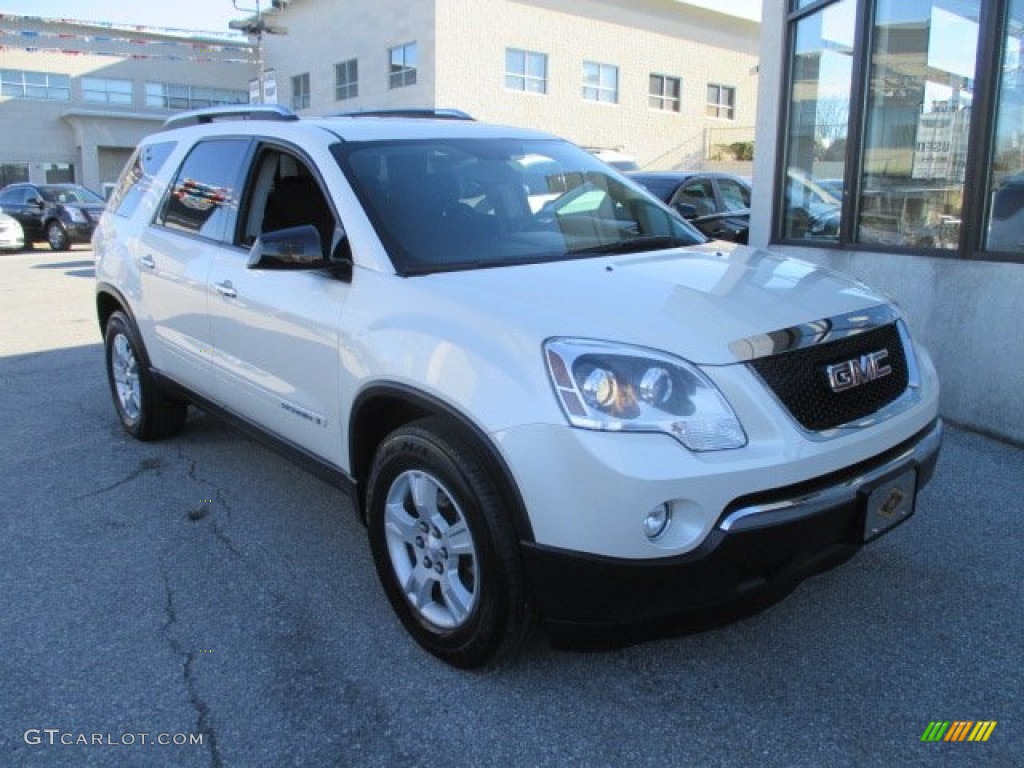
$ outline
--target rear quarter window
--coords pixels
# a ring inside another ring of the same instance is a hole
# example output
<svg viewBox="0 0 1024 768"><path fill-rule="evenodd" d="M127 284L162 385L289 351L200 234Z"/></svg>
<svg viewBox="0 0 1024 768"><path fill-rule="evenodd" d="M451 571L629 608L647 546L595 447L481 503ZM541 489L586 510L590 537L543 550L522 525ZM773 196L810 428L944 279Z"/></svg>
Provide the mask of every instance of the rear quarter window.
<svg viewBox="0 0 1024 768"><path fill-rule="evenodd" d="M117 185L108 203L108 209L117 215L128 218L132 216L146 193L151 187L154 178L163 166L176 145L173 141L151 143L138 148L122 172Z"/></svg>

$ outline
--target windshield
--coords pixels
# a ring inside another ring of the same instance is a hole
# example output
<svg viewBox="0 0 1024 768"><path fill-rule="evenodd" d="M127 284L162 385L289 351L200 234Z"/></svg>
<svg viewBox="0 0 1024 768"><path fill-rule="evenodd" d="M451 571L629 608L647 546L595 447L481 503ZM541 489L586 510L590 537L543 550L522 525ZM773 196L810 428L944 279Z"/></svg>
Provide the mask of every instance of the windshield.
<svg viewBox="0 0 1024 768"><path fill-rule="evenodd" d="M664 249L703 242L705 237L639 187L584 150L559 140L441 139L436 140L348 143L335 146L334 152L400 273L415 273L561 260L602 254Z"/></svg>
<svg viewBox="0 0 1024 768"><path fill-rule="evenodd" d="M103 204L105 201L99 196L86 188L77 186L71 187L50 187L44 186L39 188L40 193L45 201L53 203L94 203Z"/></svg>

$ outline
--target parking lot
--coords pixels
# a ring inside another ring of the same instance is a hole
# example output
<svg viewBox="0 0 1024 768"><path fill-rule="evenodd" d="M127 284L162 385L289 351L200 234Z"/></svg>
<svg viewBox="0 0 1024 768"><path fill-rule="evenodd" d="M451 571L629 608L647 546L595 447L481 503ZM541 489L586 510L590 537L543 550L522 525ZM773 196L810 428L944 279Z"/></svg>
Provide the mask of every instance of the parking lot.
<svg viewBox="0 0 1024 768"><path fill-rule="evenodd" d="M92 302L92 253L84 248L56 254L39 246L32 253L0 254L0 456L0 766L808 766L1021 765L1024 760L1024 634L1020 513L1024 451L950 427L935 481L921 495L915 517L840 568L815 578L762 614L724 627L604 652L553 650L540 634L509 667L485 673L457 672L419 650L395 619L376 580L363 532L344 495L213 418L195 411L183 435L163 443L142 444L124 436L110 403ZM933 721L998 721L987 742L921 742L925 728Z"/></svg>

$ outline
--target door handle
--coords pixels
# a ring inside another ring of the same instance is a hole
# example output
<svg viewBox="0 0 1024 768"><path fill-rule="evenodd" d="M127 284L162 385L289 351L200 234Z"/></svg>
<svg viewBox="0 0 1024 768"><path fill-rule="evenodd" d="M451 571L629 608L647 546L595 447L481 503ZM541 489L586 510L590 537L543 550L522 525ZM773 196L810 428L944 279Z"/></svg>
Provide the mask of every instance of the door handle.
<svg viewBox="0 0 1024 768"><path fill-rule="evenodd" d="M156 265L155 261L151 255L148 254L141 257L140 262L141 266L147 269L155 269Z"/></svg>
<svg viewBox="0 0 1024 768"><path fill-rule="evenodd" d="M237 294L230 280L228 280L223 282L214 284L215 290L222 296L226 298L235 298Z"/></svg>

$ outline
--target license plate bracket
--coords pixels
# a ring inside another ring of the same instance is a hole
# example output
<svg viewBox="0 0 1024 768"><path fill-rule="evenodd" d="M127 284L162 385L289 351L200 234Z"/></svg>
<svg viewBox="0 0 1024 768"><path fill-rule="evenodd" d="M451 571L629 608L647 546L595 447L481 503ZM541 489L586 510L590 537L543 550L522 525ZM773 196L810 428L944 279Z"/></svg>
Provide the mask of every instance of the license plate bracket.
<svg viewBox="0 0 1024 768"><path fill-rule="evenodd" d="M864 512L863 541L867 542L883 534L909 517L914 513L916 504L917 476L916 468L911 467L888 476L861 491L861 504Z"/></svg>

